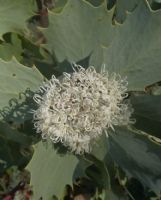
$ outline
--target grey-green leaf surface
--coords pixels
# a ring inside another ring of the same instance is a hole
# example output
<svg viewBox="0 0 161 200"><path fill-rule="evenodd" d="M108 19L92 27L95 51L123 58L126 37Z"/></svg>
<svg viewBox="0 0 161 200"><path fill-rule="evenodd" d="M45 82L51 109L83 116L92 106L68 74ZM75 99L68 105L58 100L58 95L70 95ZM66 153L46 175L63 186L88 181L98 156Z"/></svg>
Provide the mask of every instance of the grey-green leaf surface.
<svg viewBox="0 0 161 200"><path fill-rule="evenodd" d="M155 136L161 138L161 96L159 95L156 96L152 95L142 95L140 96L132 96L131 98L131 102L134 109L134 114L133 116L136 120L135 126L136 128L144 131L150 133L150 134Z"/></svg>
<svg viewBox="0 0 161 200"><path fill-rule="evenodd" d="M7 32L22 32L24 29L26 25L26 20L30 18L34 13L34 10L35 6L32 0L27 0L29 1L23 0L13 0L15 1L10 0L0 1L0 38L2 38L2 35Z"/></svg>
<svg viewBox="0 0 161 200"><path fill-rule="evenodd" d="M99 4L102 4L104 0L85 0L90 3L94 6L97 7L101 5Z"/></svg>
<svg viewBox="0 0 161 200"><path fill-rule="evenodd" d="M160 54L161 50L161 44L160 33L161 27L161 11L154 12L150 9L149 4L145 1L140 1L140 3L134 11L130 14L122 25L117 24L113 27L112 22L113 10L107 11L106 5L102 4L98 7L94 7L86 2L81 0L76 1L72 0L69 0L61 12L59 13L49 12L49 18L50 24L48 28L43 31L47 41L46 47L50 52L55 54L59 63L66 59L70 62L76 62L91 55L90 64L95 66L99 72L102 64L106 64L106 69L110 72L114 72L118 73L123 77L127 76L129 84L128 90L144 90L146 86L161 80Z"/></svg>
<svg viewBox="0 0 161 200"><path fill-rule="evenodd" d="M34 199L39 199L41 196L44 200L49 198L53 195L60 197L66 184L72 184L72 177L76 166L78 162L77 158L74 156L69 154L63 155L59 154L53 147L51 143L45 144L41 142L35 146L35 151L33 157L30 162L28 167L27 168L31 173L31 185L33 186L34 194Z"/></svg>
<svg viewBox="0 0 161 200"><path fill-rule="evenodd" d="M122 25L116 24L115 28L116 34L109 48L104 47L98 52L97 50L91 57L91 64L97 67L98 71L102 63L106 65L106 69L110 72L114 72L118 73L123 77L127 76L128 82L129 82L128 89L134 91L140 90L140 91L144 90L146 86L154 83L161 80L161 62L160 58L161 48L161 39L160 35L161 29L161 11L154 12L150 9L148 5L145 1L141 1L135 10L135 11L130 14Z"/></svg>
<svg viewBox="0 0 161 200"><path fill-rule="evenodd" d="M117 162L126 172L129 177L133 176L142 182L142 184L148 187L156 193L158 194L160 193L161 183L161 146L158 142L153 142L148 136L148 135L140 131L131 129L131 128L125 129L127 128L116 128L116 134L112 133L109 138L110 148L110 154L115 162Z"/></svg>
<svg viewBox="0 0 161 200"><path fill-rule="evenodd" d="M2 110L7 106L12 106L9 104L16 103L15 101L19 99L21 94L21 96L23 96L22 93L23 93L25 97L25 91L27 90L32 92L33 91L37 90L40 84L42 84L43 78L39 71L38 71L34 65L32 68L26 67L23 65L19 63L14 59L10 60L12 61L6 62L0 59L0 97L1 95L0 102L0 109Z"/></svg>
<svg viewBox="0 0 161 200"><path fill-rule="evenodd" d="M61 11L67 2L67 0L55 0L54 3L55 3L54 10L55 11L56 10L57 11Z"/></svg>
<svg viewBox="0 0 161 200"><path fill-rule="evenodd" d="M160 3L161 3L161 0L154 0L155 2Z"/></svg>
<svg viewBox="0 0 161 200"><path fill-rule="evenodd" d="M103 161L109 149L109 144L108 139L105 133L103 133L100 138L98 138L96 142L93 144L91 154L93 155L98 159L102 161Z"/></svg>
<svg viewBox="0 0 161 200"><path fill-rule="evenodd" d="M0 140L0 174L4 172L7 167L15 165L21 168L24 168L27 164L31 158L33 151L32 153L32 148L30 148L30 147L26 149L24 147L26 146L22 146L22 144L16 142L12 139L3 137L2 136L3 133L1 131ZM4 131L3 129L2 131Z"/></svg>
<svg viewBox="0 0 161 200"><path fill-rule="evenodd" d="M49 12L49 27L43 31L44 34L47 40L46 48L52 53L54 53L59 62L61 62L66 59L70 62L76 62L88 56L92 53L95 48L103 43L104 45L108 45L111 39L111 35L113 31L112 20L113 11L107 11L106 5L105 3L97 7L92 6L91 4L85 1L80 0L74 1L76 0L69 0L63 9L60 13Z"/></svg>
<svg viewBox="0 0 161 200"><path fill-rule="evenodd" d="M10 141L17 142L19 144L24 145L22 146L27 146L31 145L32 141L30 137L26 137L28 136L24 134L25 133L20 132L15 129L11 128L7 123L0 122L0 138L2 138L8 140L12 140Z"/></svg>
<svg viewBox="0 0 161 200"><path fill-rule="evenodd" d="M123 23L126 18L127 15L128 17L127 13L130 12L134 11L134 10L137 6L139 4L139 0L120 0L116 2L115 17L114 17L117 22L122 23Z"/></svg>
<svg viewBox="0 0 161 200"><path fill-rule="evenodd" d="M19 59L19 61L22 60L22 56L21 55L23 51L21 44L21 41L16 34L11 34L11 43L4 42L1 44L0 45L0 58L3 58L1 59L8 61L6 60L11 60L14 55L18 61Z"/></svg>
<svg viewBox="0 0 161 200"><path fill-rule="evenodd" d="M104 162L96 158L95 156L91 155L86 155L86 159L90 162L94 163L93 164L86 168L85 173L86 171L87 176L91 178L94 183L95 181L95 183L97 186L102 188L106 190L110 190L111 188L110 182L110 178L109 173L107 167Z"/></svg>

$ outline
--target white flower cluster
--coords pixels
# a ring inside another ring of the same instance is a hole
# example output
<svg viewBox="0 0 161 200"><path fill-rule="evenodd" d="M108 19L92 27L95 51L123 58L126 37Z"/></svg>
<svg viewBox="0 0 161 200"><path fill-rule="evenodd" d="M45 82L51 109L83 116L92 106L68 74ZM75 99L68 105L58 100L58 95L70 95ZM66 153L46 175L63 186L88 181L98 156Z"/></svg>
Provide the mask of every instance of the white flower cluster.
<svg viewBox="0 0 161 200"><path fill-rule="evenodd" d="M90 152L91 148L91 143L97 139L103 132L109 128L114 129L114 125L126 125L133 122L130 118L133 110L129 104L124 100L127 96L126 89L127 91L127 81L121 79L120 75L114 74L110 75L106 72L102 70L101 73L97 73L93 66L86 69L78 65L73 66L74 71L72 74L64 73L61 81L52 76L51 80L39 88L39 94L35 94L34 99L39 106L37 110L34 111L34 125L38 133L41 133L43 138L45 139L49 137L54 143L60 142L69 147L71 151L77 154L81 154L85 152Z"/></svg>

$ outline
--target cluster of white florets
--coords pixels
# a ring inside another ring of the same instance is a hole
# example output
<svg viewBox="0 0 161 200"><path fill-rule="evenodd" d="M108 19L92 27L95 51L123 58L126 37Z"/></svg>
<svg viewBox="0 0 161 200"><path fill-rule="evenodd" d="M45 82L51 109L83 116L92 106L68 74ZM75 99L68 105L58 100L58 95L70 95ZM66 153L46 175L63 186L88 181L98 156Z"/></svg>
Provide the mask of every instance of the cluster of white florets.
<svg viewBox="0 0 161 200"><path fill-rule="evenodd" d="M125 99L127 96L127 81L116 74L109 75L108 72L102 71L101 73L97 73L93 66L86 69L78 65L73 66L74 72L70 74L64 73L60 81L54 76L52 76L51 80L39 88L39 94L35 94L34 99L39 106L37 110L34 111L34 123L37 133L41 133L43 139L50 138L55 143L60 142L69 147L71 151L80 154L91 151L91 143L103 134L103 130L107 132L108 128L114 129L114 125L127 125L132 122L130 118L133 110L129 104Z"/></svg>

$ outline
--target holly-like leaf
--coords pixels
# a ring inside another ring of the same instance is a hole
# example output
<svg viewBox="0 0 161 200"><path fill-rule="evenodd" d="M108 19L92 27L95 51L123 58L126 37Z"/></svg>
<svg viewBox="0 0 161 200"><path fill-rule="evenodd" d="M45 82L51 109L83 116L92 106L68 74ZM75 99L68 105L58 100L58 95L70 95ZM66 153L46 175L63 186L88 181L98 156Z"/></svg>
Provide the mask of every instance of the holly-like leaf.
<svg viewBox="0 0 161 200"><path fill-rule="evenodd" d="M4 41L1 45L0 43L0 58L3 58L1 59L8 61L6 60L11 60L13 56L15 56L17 60L18 58L19 62L22 58L21 53L22 55L23 50L21 45L21 41L16 34L11 34L11 43L5 42Z"/></svg>
<svg viewBox="0 0 161 200"><path fill-rule="evenodd" d="M154 12L150 10L147 3L142 0L140 4L133 13L129 15L125 22L121 25L116 25L115 28L117 33L112 43L109 48L103 47L101 51L101 48L92 55L91 59L90 64L96 66L99 71L102 64L106 64L106 69L110 72L114 72L118 73L123 77L127 76L129 84L128 87L129 90L138 90L142 91L145 87L161 80L161 62L160 58L161 48L161 39L160 35L161 29L161 11Z"/></svg>
<svg viewBox="0 0 161 200"><path fill-rule="evenodd" d="M33 1L31 0L25 1L27 0L13 0L15 1L10 0L0 1L0 38L2 38L2 35L7 32L21 32L24 30L26 21L28 19L34 14L35 5Z"/></svg>
<svg viewBox="0 0 161 200"><path fill-rule="evenodd" d="M0 147L1 145L0 152L0 174L4 172L6 168L10 167L11 166L15 165L21 168L24 168L27 164L31 158L32 154L33 153L32 148L28 147L26 149L26 142L25 146L21 146L23 145L19 143L20 141L20 139L18 143L14 141L17 138L13 139L9 138L9 136L6 138L1 136L4 136L4 130L2 130L2 131L0 134ZM13 135L15 132L11 134L13 137ZM23 135L21 138L22 139ZM11 133L11 131L9 132ZM26 141L28 141L27 139Z"/></svg>
<svg viewBox="0 0 161 200"><path fill-rule="evenodd" d="M72 61L76 62L91 55L90 64L96 67L99 72L103 63L106 65L106 69L110 72L114 72L119 73L122 77L127 76L129 84L128 89L131 90L143 90L146 86L161 80L161 70L160 63L161 41L160 37L161 25L161 12L159 11L155 12L151 10L147 2L141 1L135 10L135 11L130 14L125 22L121 25L112 26L112 22L113 10L107 11L105 4L102 4L98 7L94 7L86 2L79 0L77 1L69 0L62 12L58 14L53 12L49 12L49 19L50 23L49 28L44 30L44 33L47 40L46 48L52 53L54 53L59 63L66 59L70 62Z"/></svg>
<svg viewBox="0 0 161 200"><path fill-rule="evenodd" d="M157 137L161 138L161 108L160 110L161 96L159 95L155 96L151 95L142 95L140 96L132 96L131 98L131 102L133 106L134 110L134 116L133 116L136 120L135 127L138 129L142 130L151 134Z"/></svg>
<svg viewBox="0 0 161 200"><path fill-rule="evenodd" d="M122 23L123 23L126 18L127 14L127 12L131 12L134 11L134 10L137 6L139 4L139 0L127 0L129 1L124 0L120 0L116 2L115 16L114 18L117 22Z"/></svg>
<svg viewBox="0 0 161 200"><path fill-rule="evenodd" d="M11 107L16 104L19 99L23 102L24 99L26 94L33 91L38 89L38 86L42 83L43 79L43 78L39 71L34 67L30 68L20 64L14 58L12 61L6 62L2 60L0 60L0 97L1 95L0 102L0 108L3 113L4 110L9 111L10 107ZM30 92L25 92L28 91Z"/></svg>
<svg viewBox="0 0 161 200"><path fill-rule="evenodd" d="M119 164L126 172L129 177L134 177L138 179L142 184L146 186L152 190L157 194L159 194L160 193L161 183L161 144L153 141L151 140L150 139L148 135L140 131L131 129L131 128L125 129L127 128L117 128L115 132L116 133L111 133L109 138L110 148L109 152L115 162Z"/></svg>
<svg viewBox="0 0 161 200"><path fill-rule="evenodd" d="M57 152L50 143L46 144L46 146L41 142L35 146L35 151L33 157L30 162L28 167L27 168L31 173L31 184L33 187L34 195L34 199L39 199L41 196L43 199L47 199L54 195L60 197L66 184L71 184L72 182L72 177L76 166L78 162L77 158L72 155L66 154L67 155L62 155Z"/></svg>
<svg viewBox="0 0 161 200"><path fill-rule="evenodd" d="M98 7L94 7L86 1L78 0L77 1L73 0L69 0L63 10L59 13L49 12L49 27L43 31L47 41L46 47L50 52L55 54L59 62L61 62L66 59L70 62L75 62L85 58L91 54L96 47L102 44L107 45L110 43L112 31L113 31L112 20L113 11L107 11L106 4L103 4Z"/></svg>

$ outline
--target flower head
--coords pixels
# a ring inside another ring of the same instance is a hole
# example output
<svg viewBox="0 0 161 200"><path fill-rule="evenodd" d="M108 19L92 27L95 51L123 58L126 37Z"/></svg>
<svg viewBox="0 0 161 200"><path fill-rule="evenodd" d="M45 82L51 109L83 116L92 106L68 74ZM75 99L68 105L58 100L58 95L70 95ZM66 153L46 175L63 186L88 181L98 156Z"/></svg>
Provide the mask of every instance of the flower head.
<svg viewBox="0 0 161 200"><path fill-rule="evenodd" d="M34 99L39 106L37 110L34 111L34 123L37 133L41 133L43 139L50 138L54 143L60 142L71 149L70 150L78 154L90 151L92 142L102 135L104 130L110 128L114 129L114 125L127 125L132 122L130 118L133 111L130 105L126 102L125 98L127 97L127 81L116 74L109 75L108 73L102 70L101 73L97 73L93 66L86 69L78 65L73 66L74 71L72 74L64 73L60 81L54 75L49 82L40 87L39 94L35 94Z"/></svg>

